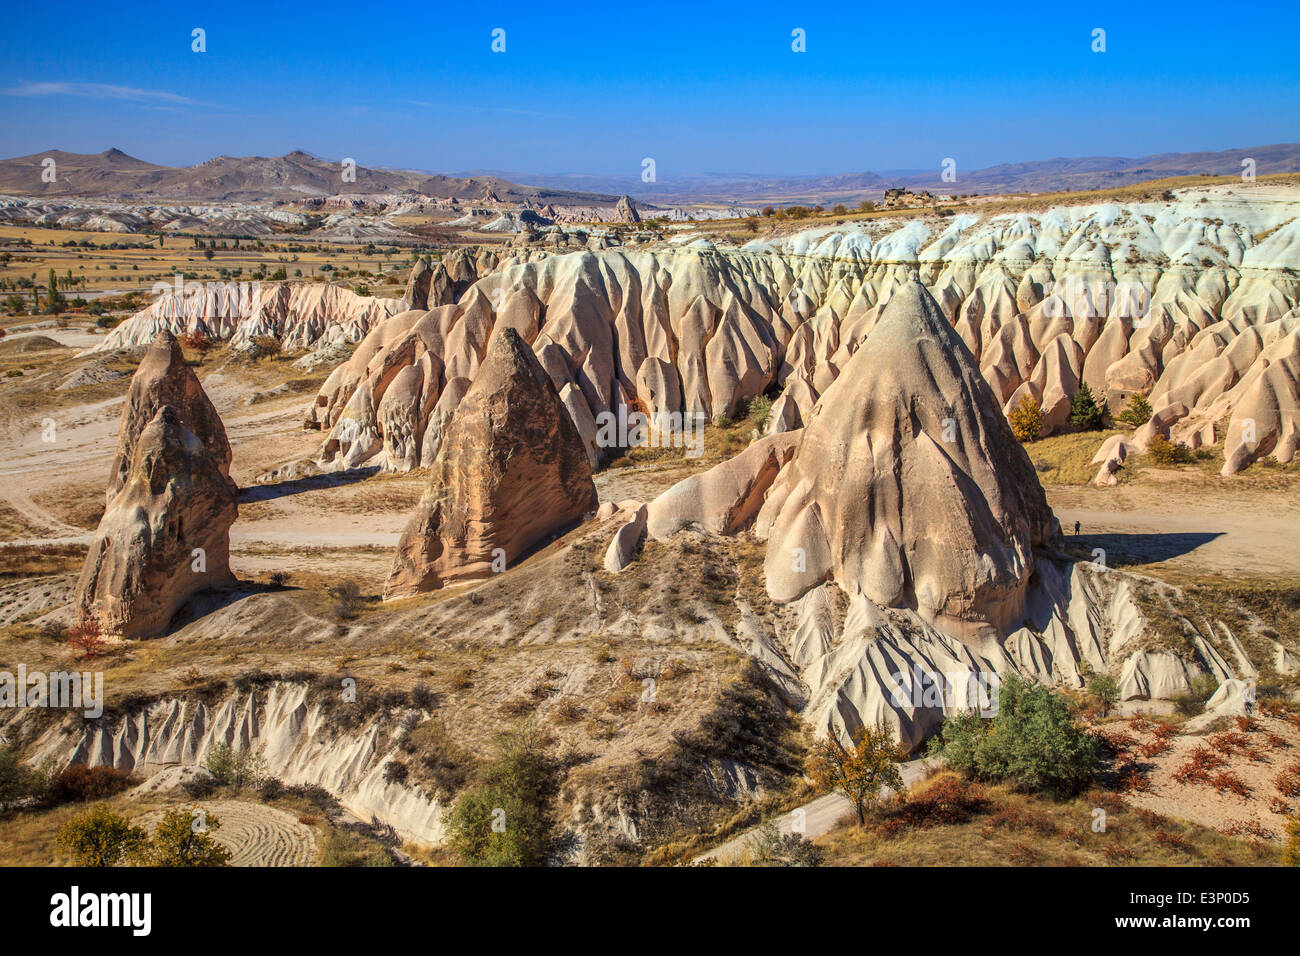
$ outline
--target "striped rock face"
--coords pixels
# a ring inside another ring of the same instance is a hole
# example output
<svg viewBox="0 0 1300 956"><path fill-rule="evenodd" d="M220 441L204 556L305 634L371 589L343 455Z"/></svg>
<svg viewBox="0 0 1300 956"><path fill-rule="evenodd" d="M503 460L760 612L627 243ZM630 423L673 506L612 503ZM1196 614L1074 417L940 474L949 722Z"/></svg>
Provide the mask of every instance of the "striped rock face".
<svg viewBox="0 0 1300 956"><path fill-rule="evenodd" d="M507 256L452 304L383 319L321 388L309 421L327 433L321 458L327 470L369 464L400 471L425 458L418 445L448 381L473 377L497 328L514 328L541 362L577 424L641 410L719 417L775 386L783 390L771 419L772 430L795 430L861 349L871 350L871 332L894 294L919 279L964 345L1004 414L1031 397L1041 405L1047 434L1064 426L1081 383L1114 414L1136 393L1148 394L1163 423L1161 434L1195 447L1213 439L1213 423L1230 418L1226 470L1235 471L1266 454L1289 461L1298 435L1295 356L1300 335L1300 189L1257 185L1182 191L1173 201L1075 206L983 217L972 214L924 220L873 220L723 248L704 240L557 254L533 250ZM419 396L385 424L378 414L397 365L422 364Z"/></svg>

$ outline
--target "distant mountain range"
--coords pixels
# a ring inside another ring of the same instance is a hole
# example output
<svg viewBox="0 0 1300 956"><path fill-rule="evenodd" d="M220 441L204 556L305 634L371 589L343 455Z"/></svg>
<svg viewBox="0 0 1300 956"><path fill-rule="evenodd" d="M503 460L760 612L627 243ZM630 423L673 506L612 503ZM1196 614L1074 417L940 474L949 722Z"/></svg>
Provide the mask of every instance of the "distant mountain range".
<svg viewBox="0 0 1300 956"><path fill-rule="evenodd" d="M1010 193L1113 188L1152 179L1186 175L1239 175L1245 158L1254 159L1256 174L1300 172L1300 142L1208 152L1160 154L1138 158L1110 157L1061 158L1006 164L970 171L957 168L957 182L943 183L939 168L795 177L748 174L663 175L657 183L644 183L638 175L623 177L477 171L451 176L419 171L356 167L354 182L343 182L341 162L324 161L299 150L280 157L218 157L190 167L161 166L137 159L115 148L96 154L74 154L56 150L0 161L0 193L23 196L78 197L185 202L299 200L332 195L412 192L434 197L472 202L495 198L505 203L607 206L626 193L647 207L696 203L814 203L853 202L879 197L887 187L903 187L940 193ZM43 182L45 159L55 160L56 181Z"/></svg>
<svg viewBox="0 0 1300 956"><path fill-rule="evenodd" d="M542 186L525 186L490 176L457 178L414 171L355 167L355 181L344 182L342 163L322 160L298 150L276 158L221 156L190 167L162 166L139 160L115 148L96 154L77 154L54 150L0 161L0 193L25 196L79 197L190 202L297 200L334 195L412 192L438 198L474 201L495 197L503 202L614 205L620 196L564 191ZM54 159L55 180L51 182L42 181L47 159Z"/></svg>
<svg viewBox="0 0 1300 956"><path fill-rule="evenodd" d="M1152 179L1188 175L1240 175L1244 158L1255 159L1257 175L1300 172L1300 142L1208 152L1166 153L1138 158L1112 157L1061 158L1006 164L970 171L958 167L956 183L942 182L939 165L932 170L899 170L798 177L745 174L705 174L674 176L660 169L660 181L647 185L637 175L622 177L492 172L477 172L465 175L492 176L554 188L629 194L639 200L660 205L699 202L845 202L878 197L888 187L905 187L915 191L928 190L937 194L1035 192L1113 188Z"/></svg>

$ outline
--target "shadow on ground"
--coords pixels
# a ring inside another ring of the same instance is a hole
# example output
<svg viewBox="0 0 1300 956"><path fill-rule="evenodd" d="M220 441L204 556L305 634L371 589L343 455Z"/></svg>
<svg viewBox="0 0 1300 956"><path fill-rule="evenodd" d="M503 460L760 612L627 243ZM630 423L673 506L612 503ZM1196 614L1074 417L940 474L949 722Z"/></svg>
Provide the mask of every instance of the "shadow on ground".
<svg viewBox="0 0 1300 956"><path fill-rule="evenodd" d="M361 481L378 473L380 469L377 465L363 468L353 469L347 471L316 475L274 483L252 485L240 489L237 501L241 504L273 500L304 492L345 485Z"/></svg>
<svg viewBox="0 0 1300 956"><path fill-rule="evenodd" d="M1183 533L1135 533L1065 534L1065 548L1085 560L1094 560L1093 551L1098 548L1105 552L1104 563L1112 567L1127 564L1139 564L1160 562L1185 555L1222 536L1223 532Z"/></svg>

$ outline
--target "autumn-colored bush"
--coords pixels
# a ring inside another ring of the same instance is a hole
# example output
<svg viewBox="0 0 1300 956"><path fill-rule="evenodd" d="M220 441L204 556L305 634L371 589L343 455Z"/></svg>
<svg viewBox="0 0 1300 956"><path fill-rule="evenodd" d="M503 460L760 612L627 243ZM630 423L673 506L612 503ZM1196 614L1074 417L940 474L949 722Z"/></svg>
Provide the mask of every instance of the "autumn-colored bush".
<svg viewBox="0 0 1300 956"><path fill-rule="evenodd" d="M1013 433L1017 440L1023 443L1035 440L1040 436L1043 430L1044 424L1040 403L1031 396L1026 396L1012 411L1009 417L1009 421Z"/></svg>
<svg viewBox="0 0 1300 956"><path fill-rule="evenodd" d="M106 646L98 620L92 617L87 617L76 624L67 631L67 642L73 649L78 659L87 660L93 660L103 652Z"/></svg>
<svg viewBox="0 0 1300 956"><path fill-rule="evenodd" d="M895 830L899 827L923 828L964 822L988 805L983 791L979 784L954 774L946 773L935 778L919 791L906 797L882 812L881 821L887 830Z"/></svg>
<svg viewBox="0 0 1300 956"><path fill-rule="evenodd" d="M80 802L91 800L101 800L127 789L131 784L129 772L103 766L91 767L81 764L76 764L64 769L52 779L47 796L54 803Z"/></svg>
<svg viewBox="0 0 1300 956"><path fill-rule="evenodd" d="M1221 771L1207 782L1220 793L1229 792L1247 799L1251 792L1249 787L1234 773L1230 771Z"/></svg>

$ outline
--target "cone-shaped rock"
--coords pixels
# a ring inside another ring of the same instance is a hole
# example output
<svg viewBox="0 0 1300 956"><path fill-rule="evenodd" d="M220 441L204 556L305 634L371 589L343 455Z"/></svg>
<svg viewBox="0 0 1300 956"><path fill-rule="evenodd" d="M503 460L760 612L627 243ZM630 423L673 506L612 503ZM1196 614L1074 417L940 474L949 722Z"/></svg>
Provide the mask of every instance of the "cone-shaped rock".
<svg viewBox="0 0 1300 956"><path fill-rule="evenodd" d="M104 633L136 638L160 633L188 598L201 589L233 583L229 565L229 530L237 514L236 488L197 435L184 424L174 408L164 405L136 436L122 486L111 499L92 542L76 590L75 600L80 619L95 618Z"/></svg>
<svg viewBox="0 0 1300 956"><path fill-rule="evenodd" d="M106 500L110 503L125 483L139 436L163 406L170 406L180 423L198 438L223 476L229 475L232 453L221 419L192 369L186 365L179 345L172 334L163 330L155 336L133 378L122 414L117 447L107 487Z"/></svg>
<svg viewBox="0 0 1300 956"><path fill-rule="evenodd" d="M765 567L768 591L776 601L790 602L824 580L833 579L850 595L861 593L879 606L910 608L957 636L974 638L1005 630L1023 616L1024 590L1034 566L1034 547L1055 541L1059 531L1027 454L1013 435L971 354L924 286L913 281L893 295L874 329L812 411L796 454L774 483L755 528L768 539Z"/></svg>
<svg viewBox="0 0 1300 956"><path fill-rule="evenodd" d="M491 575L495 549L501 549L507 567L554 534L574 525L599 505L584 443L530 348L513 329L505 329L493 338L483 363L447 425L427 489L400 541L385 596L399 596L438 588L449 583Z"/></svg>

